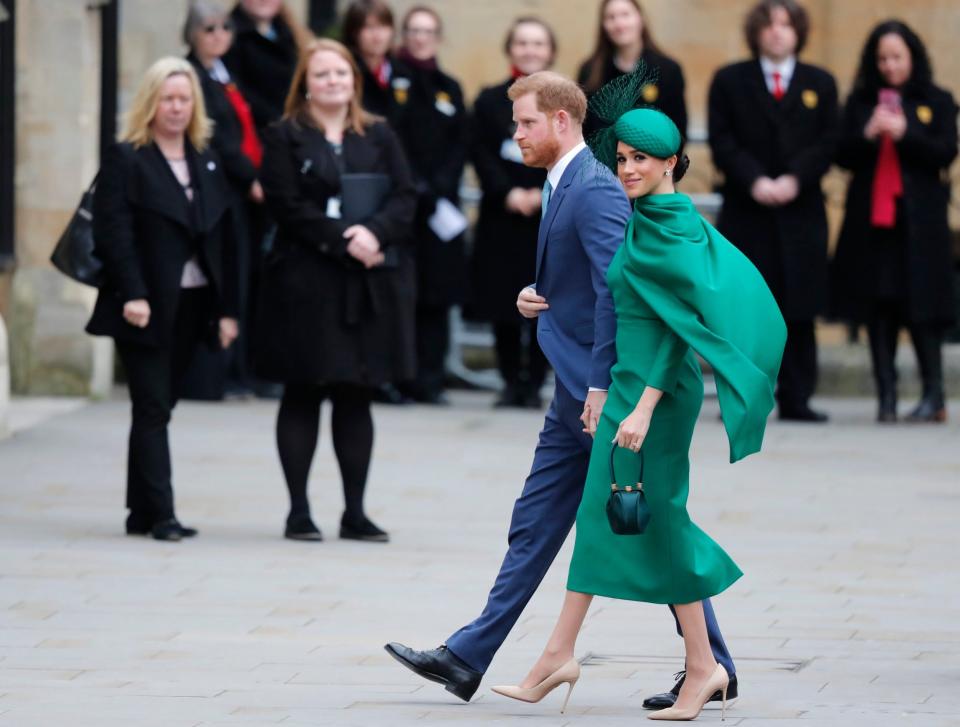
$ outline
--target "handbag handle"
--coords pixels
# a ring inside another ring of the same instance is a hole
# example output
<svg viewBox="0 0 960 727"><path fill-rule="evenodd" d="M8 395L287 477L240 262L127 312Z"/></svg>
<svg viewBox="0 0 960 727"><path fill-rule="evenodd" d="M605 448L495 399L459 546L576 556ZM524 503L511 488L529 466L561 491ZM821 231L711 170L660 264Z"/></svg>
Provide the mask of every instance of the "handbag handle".
<svg viewBox="0 0 960 727"><path fill-rule="evenodd" d="M611 485L611 491L618 491L617 479L615 471L614 458L616 452L619 446L615 441L612 445L609 457L609 469ZM643 489L644 470L644 459L643 450L637 452L640 462L640 470L636 486L627 486L623 489L628 492Z"/></svg>

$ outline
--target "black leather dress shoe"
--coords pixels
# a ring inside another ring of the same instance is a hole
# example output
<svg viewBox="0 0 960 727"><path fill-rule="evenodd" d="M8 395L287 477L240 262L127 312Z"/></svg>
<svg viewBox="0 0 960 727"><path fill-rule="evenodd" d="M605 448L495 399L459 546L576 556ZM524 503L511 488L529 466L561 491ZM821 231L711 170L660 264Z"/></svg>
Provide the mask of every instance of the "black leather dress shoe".
<svg viewBox="0 0 960 727"><path fill-rule="evenodd" d="M674 686L670 691L652 696L645 699L642 705L644 709L653 710L661 710L674 706L685 679L685 672L681 671L676 674L677 681ZM737 698L738 694L737 683L737 676L730 677L727 693L727 701ZM722 695L719 690L707 701L722 701Z"/></svg>
<svg viewBox="0 0 960 727"><path fill-rule="evenodd" d="M468 702L479 687L483 674L471 668L443 645L435 649L424 651L418 651L398 643L388 643L384 648L392 657L415 673L427 679L444 685L445 689L464 701Z"/></svg>
<svg viewBox="0 0 960 727"><path fill-rule="evenodd" d="M812 423L823 423L828 421L829 417L824 413L815 411L807 406L795 408L793 407L780 407L779 414L780 421L790 421Z"/></svg>
<svg viewBox="0 0 960 727"><path fill-rule="evenodd" d="M923 422L942 423L947 420L946 408L942 399L936 400L925 396L914 409L907 415L907 421L914 423Z"/></svg>
<svg viewBox="0 0 960 727"><path fill-rule="evenodd" d="M339 535L341 539L356 540L371 542L380 542L384 543L389 542L389 534L381 529L368 518L364 516L361 520L357 521L348 520L345 515L341 521L341 523Z"/></svg>
<svg viewBox="0 0 960 727"><path fill-rule="evenodd" d="M155 523L151 530L151 535L155 540L175 542L189 536L184 534L184 530L193 530L191 529L186 529L175 519L171 519ZM195 536L196 531L192 531Z"/></svg>
<svg viewBox="0 0 960 727"><path fill-rule="evenodd" d="M154 528L162 526L165 528L179 528L180 538L193 537L199 533L196 529L183 526L175 519L166 521L155 525L147 524L142 520L130 517L128 517L126 523L126 534L132 536L149 536L154 534ZM158 538L161 539L171 539L169 538Z"/></svg>

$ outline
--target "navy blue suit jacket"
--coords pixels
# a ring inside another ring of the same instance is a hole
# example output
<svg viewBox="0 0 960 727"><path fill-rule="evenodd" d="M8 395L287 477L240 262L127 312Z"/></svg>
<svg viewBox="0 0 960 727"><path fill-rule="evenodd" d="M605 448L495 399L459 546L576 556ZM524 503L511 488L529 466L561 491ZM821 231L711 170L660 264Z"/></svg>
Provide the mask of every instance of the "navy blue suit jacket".
<svg viewBox="0 0 960 727"><path fill-rule="evenodd" d="M612 258L622 242L631 207L622 187L609 171L595 160L587 147L570 162L552 196L540 227L538 240L536 288L537 294L546 298L549 309L540 313L537 334L540 345L561 383L577 399L584 400L589 387L607 389L610 384L610 371L616 360L615 339L616 325L613 301L606 282L606 272Z"/></svg>

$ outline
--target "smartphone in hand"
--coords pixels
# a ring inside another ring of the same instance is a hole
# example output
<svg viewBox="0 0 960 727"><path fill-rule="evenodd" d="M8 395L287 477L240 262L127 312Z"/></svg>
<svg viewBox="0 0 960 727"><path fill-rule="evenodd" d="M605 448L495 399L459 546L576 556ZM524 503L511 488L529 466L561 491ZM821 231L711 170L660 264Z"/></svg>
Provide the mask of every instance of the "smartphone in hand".
<svg viewBox="0 0 960 727"><path fill-rule="evenodd" d="M898 112L901 108L901 96L899 92L893 89L885 88L880 88L878 95L878 104L882 107L893 112Z"/></svg>

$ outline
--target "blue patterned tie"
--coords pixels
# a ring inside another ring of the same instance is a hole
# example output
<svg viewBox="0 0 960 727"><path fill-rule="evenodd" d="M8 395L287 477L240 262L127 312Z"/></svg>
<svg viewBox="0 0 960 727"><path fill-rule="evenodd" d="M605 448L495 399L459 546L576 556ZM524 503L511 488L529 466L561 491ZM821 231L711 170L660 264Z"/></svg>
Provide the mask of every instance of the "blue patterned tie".
<svg viewBox="0 0 960 727"><path fill-rule="evenodd" d="M553 189L551 184L548 179L544 185L542 192L542 199L541 204L542 218L544 218L548 207Z"/></svg>

